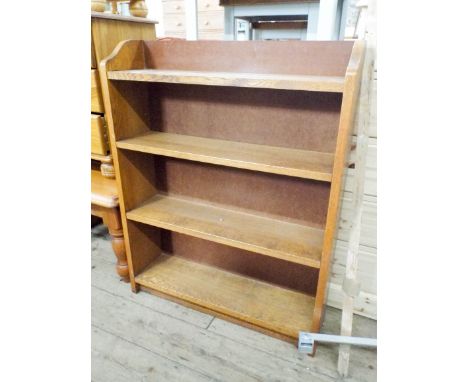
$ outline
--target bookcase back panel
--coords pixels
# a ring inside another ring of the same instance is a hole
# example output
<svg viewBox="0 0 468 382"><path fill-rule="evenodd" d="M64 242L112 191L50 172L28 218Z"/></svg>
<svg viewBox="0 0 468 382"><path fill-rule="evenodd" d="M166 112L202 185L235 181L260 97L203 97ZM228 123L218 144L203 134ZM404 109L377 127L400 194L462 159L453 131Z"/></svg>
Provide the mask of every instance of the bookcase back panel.
<svg viewBox="0 0 468 382"><path fill-rule="evenodd" d="M152 130L203 137L267 145L334 153L339 123L339 117L342 95L337 93L326 93L263 89L167 84L150 84L150 113Z"/></svg>
<svg viewBox="0 0 468 382"><path fill-rule="evenodd" d="M315 295L318 275L318 269L308 267L269 257L189 236L164 230L161 230L161 248L164 253L180 256L190 260L203 263L271 283Z"/></svg>
<svg viewBox="0 0 468 382"><path fill-rule="evenodd" d="M306 224L323 229L326 219L330 186L329 183L233 168L163 157L155 157L156 173L156 186L158 190L166 193L186 196L235 207L242 208L288 218L300 220L302 224Z"/></svg>
<svg viewBox="0 0 468 382"><path fill-rule="evenodd" d="M158 69L228 72L265 73L300 75L344 76L351 53L353 41L335 41L331 44L325 41L250 41L246 42L230 41L199 41L163 40L161 41L144 41L146 68Z"/></svg>

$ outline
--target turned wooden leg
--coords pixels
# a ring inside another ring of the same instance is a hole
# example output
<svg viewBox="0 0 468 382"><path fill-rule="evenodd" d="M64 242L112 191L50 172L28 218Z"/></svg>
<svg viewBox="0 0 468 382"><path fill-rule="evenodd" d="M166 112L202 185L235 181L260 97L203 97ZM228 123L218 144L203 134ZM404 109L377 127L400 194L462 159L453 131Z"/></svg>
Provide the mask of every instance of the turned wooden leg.
<svg viewBox="0 0 468 382"><path fill-rule="evenodd" d="M103 215L104 224L107 226L112 239L112 245L115 255L117 259L116 269L118 274L125 282L129 282L129 273L124 241L123 235L123 231L121 222L121 218L119 208L110 208L106 209Z"/></svg>

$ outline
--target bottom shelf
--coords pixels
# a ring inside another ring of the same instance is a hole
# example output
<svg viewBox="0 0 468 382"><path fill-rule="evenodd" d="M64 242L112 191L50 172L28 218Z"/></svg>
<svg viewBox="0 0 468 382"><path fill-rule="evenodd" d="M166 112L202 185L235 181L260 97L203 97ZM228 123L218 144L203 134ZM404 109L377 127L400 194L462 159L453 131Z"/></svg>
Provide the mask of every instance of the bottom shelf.
<svg viewBox="0 0 468 382"><path fill-rule="evenodd" d="M186 260L176 256L160 255L155 262L135 278L136 283L150 289L185 301L216 312L292 338L297 338L299 331L310 331L311 327L315 298L308 295L205 265Z"/></svg>

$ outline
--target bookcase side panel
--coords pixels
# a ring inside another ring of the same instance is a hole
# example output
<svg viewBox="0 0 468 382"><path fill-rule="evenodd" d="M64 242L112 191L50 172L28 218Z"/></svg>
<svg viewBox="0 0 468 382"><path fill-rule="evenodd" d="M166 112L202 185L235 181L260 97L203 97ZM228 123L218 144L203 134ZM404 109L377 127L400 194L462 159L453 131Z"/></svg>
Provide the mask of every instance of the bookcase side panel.
<svg viewBox="0 0 468 382"><path fill-rule="evenodd" d="M118 139L148 130L149 122L145 113L148 109L148 94L146 90L140 95L135 92L135 87L124 85L125 89L114 82L108 80L107 72L112 70L127 69L140 69L145 67L142 41L132 40L119 43L111 54L99 63L99 69L109 135L110 145L115 167L119 193L119 202L123 228L132 289L136 292L134 260L139 272L143 258L154 256L154 252L148 245L141 253L132 251L133 239L132 231L134 232L132 223L127 221L126 216L127 206L132 206L145 198L151 186L145 186L142 190L138 190L136 195L132 195L133 187L128 187L128 177L122 179L122 175L130 174L130 179L135 177L132 171L131 162L127 161L125 156L120 154L116 147L116 138ZM152 176L152 170L150 166L148 176ZM122 90L128 90L127 94Z"/></svg>
<svg viewBox="0 0 468 382"><path fill-rule="evenodd" d="M161 230L156 228L139 223L127 220L128 233L129 237L130 252L132 267L133 277L137 276L161 254L161 235L160 237Z"/></svg>
<svg viewBox="0 0 468 382"><path fill-rule="evenodd" d="M364 45L362 41L355 41L352 53L347 70L340 116L340 122L339 126L330 194L322 253L322 261L317 288L316 301L314 308L312 323L312 331L319 332L323 318L323 308L326 297L326 292L333 247L335 242L338 223L338 214L340 207L340 201L343 190L342 183L344 175L344 171L349 154L355 114L360 89L364 51Z"/></svg>
<svg viewBox="0 0 468 382"><path fill-rule="evenodd" d="M151 84L125 81L111 81L109 83L109 93L111 101L111 110L112 114L114 139L118 141L122 139L138 136L150 131L149 88Z"/></svg>

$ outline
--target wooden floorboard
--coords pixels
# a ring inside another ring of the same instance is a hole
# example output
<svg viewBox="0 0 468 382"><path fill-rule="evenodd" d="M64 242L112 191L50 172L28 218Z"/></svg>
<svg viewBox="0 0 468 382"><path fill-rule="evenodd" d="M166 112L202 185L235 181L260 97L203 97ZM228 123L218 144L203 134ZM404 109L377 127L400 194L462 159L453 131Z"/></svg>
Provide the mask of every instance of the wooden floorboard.
<svg viewBox="0 0 468 382"><path fill-rule="evenodd" d="M97 382L104 381L243 381L292 381L339 381L336 368L338 346L319 346L316 357L312 358L298 353L293 345L173 303L146 293L132 294L129 285L121 282L115 272L113 255L109 240L102 225L93 228L92 245L92 348L92 380ZM376 351L353 348L351 352L350 377L345 381L376 381ZM375 321L356 316L356 335L376 336ZM324 331L338 333L340 314L336 309L327 309Z"/></svg>
<svg viewBox="0 0 468 382"><path fill-rule="evenodd" d="M264 352L247 346L238 342L215 334L183 321L175 320L168 316L159 313L103 291L94 289L92 299L92 324L99 328L106 328L107 331L139 346L145 348L158 355L179 363L200 373L222 381L242 381L246 382L274 380L278 374L282 376L282 381L290 381L307 380L313 378L317 381L332 381L333 379L322 376L275 357L267 356Z"/></svg>
<svg viewBox="0 0 468 382"><path fill-rule="evenodd" d="M106 381L121 382L136 381L141 380L141 377L137 374L112 360L109 355L110 351L109 349L103 353L96 351L93 348L91 353L92 359L91 365L92 369L92 381L95 382L108 382Z"/></svg>
<svg viewBox="0 0 468 382"><path fill-rule="evenodd" d="M153 353L149 350L136 345L104 330L96 327L92 327L92 344L93 358L97 358L96 367L100 370L96 370L97 376L103 368L104 373L109 369L118 371L117 378L121 375L131 375L132 379L126 379L126 382L134 380L143 380L173 382L203 382L214 381L212 378L208 377L169 359Z"/></svg>
<svg viewBox="0 0 468 382"><path fill-rule="evenodd" d="M116 296L121 296L142 306L167 315L176 319L192 323L194 325L205 328L209 325L213 318L212 316L190 309L188 309L180 305L164 299L156 298L146 293L140 293L136 294L131 292L129 283L119 282L119 279L115 272L115 259L109 241L100 239L102 240L94 240L93 245L94 246L92 260L92 286L108 292Z"/></svg>

